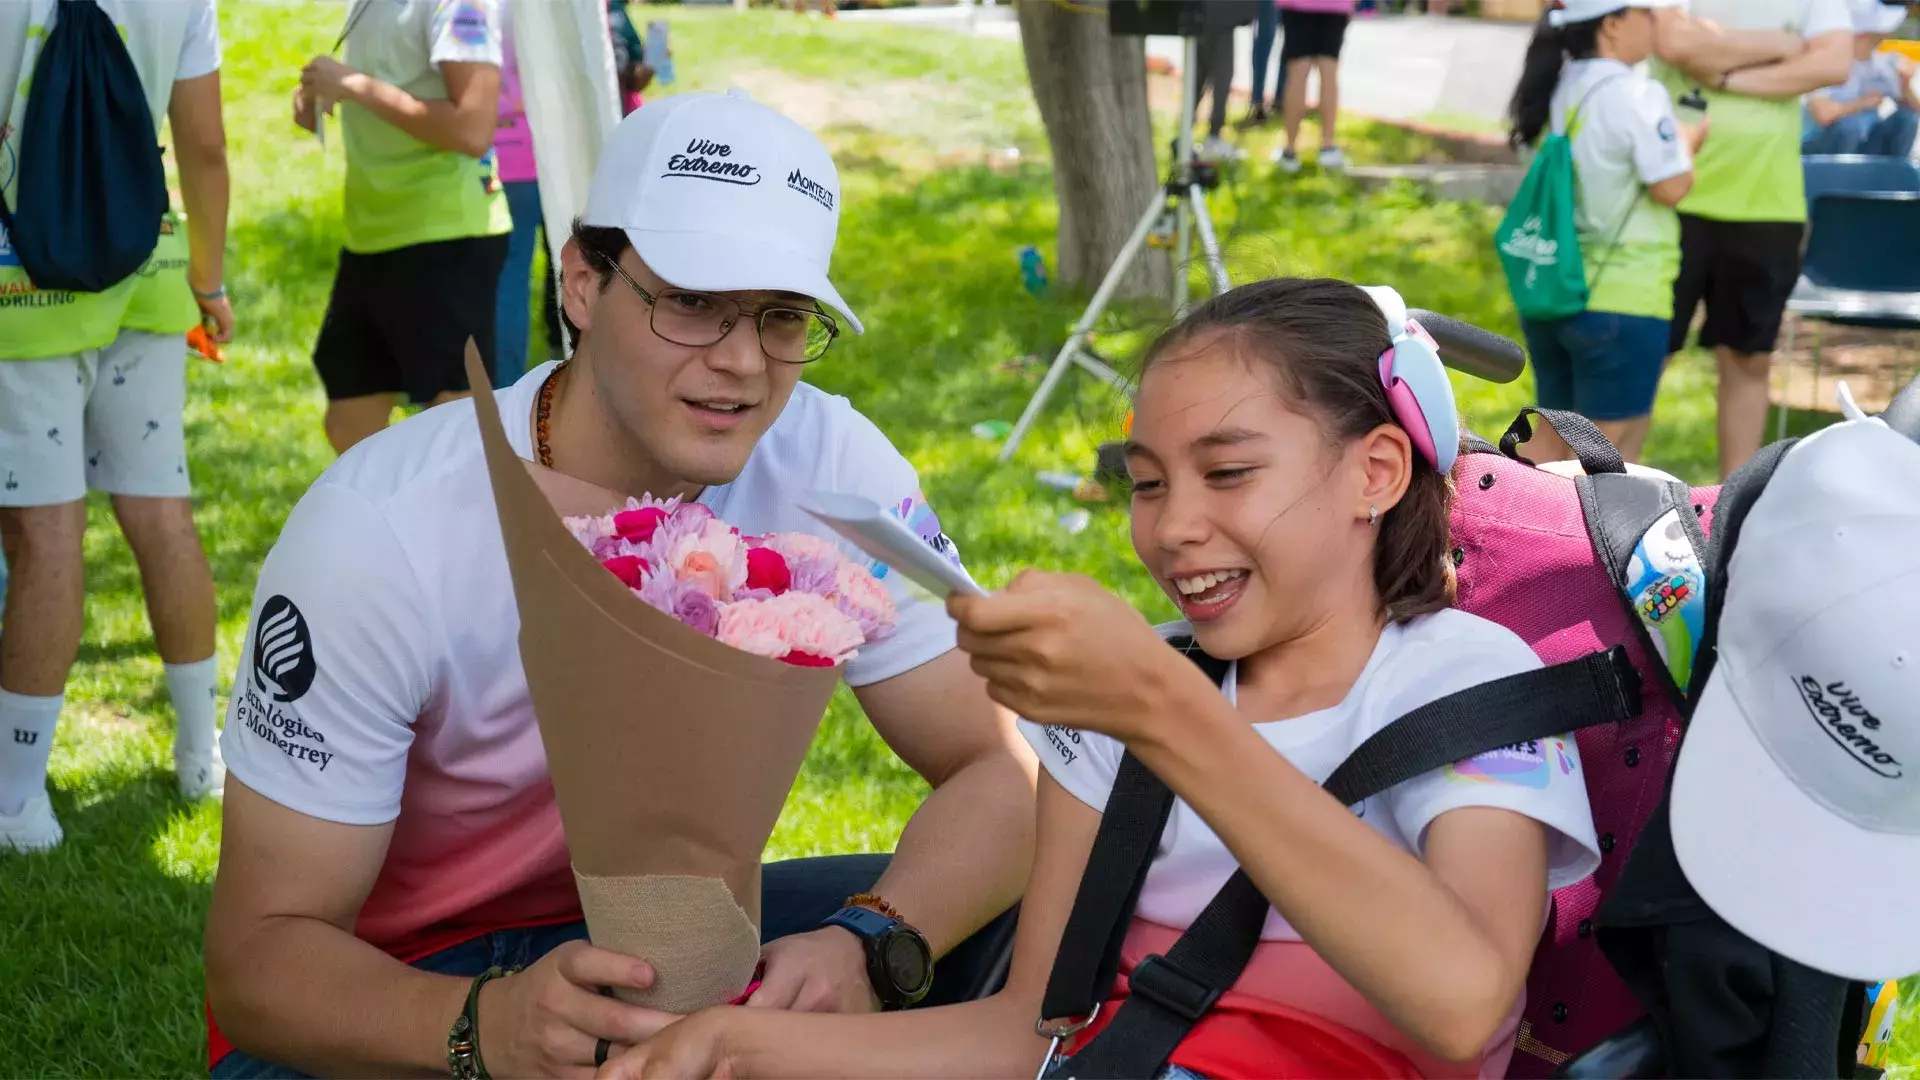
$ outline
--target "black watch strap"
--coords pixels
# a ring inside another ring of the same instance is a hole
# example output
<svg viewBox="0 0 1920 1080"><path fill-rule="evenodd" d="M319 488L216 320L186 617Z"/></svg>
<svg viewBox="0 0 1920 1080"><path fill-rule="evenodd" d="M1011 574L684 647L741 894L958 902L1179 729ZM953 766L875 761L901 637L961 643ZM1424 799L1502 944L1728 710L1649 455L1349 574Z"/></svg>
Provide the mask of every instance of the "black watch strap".
<svg viewBox="0 0 1920 1080"><path fill-rule="evenodd" d="M478 1033L478 1003L480 991L488 981L516 972L519 968L505 969L495 966L475 978L470 987L463 1010L453 1023L448 1040L448 1061L450 1076L455 1080L492 1080L482 1059Z"/></svg>

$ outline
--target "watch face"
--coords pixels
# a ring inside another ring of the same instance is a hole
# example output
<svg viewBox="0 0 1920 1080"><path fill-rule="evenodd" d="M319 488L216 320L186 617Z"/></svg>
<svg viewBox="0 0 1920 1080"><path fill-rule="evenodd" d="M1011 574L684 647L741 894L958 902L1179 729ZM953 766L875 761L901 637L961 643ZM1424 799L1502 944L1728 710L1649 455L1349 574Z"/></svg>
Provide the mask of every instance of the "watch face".
<svg viewBox="0 0 1920 1080"><path fill-rule="evenodd" d="M929 975L929 962L925 948L919 941L907 934L895 934L890 937L887 943L884 959L888 973L894 985L904 992L912 993L924 986Z"/></svg>

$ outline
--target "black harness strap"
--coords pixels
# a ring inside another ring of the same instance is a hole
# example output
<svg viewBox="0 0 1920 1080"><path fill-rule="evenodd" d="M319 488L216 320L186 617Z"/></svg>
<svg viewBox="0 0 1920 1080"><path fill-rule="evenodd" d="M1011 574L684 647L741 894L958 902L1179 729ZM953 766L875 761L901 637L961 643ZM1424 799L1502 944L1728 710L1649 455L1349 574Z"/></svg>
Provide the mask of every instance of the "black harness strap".
<svg viewBox="0 0 1920 1080"><path fill-rule="evenodd" d="M1476 686L1425 705L1373 734L1322 785L1344 805L1353 806L1396 785L1490 750L1632 717L1640 712L1639 678L1621 647ZM1239 977L1258 942L1271 905L1244 871L1237 871L1166 954L1148 956L1130 975L1130 993L1108 1027L1053 1073L1059 1076L1110 1078L1155 1076L1190 1029ZM1123 759L1043 1001L1042 1035L1066 1035L1083 1028L1113 991L1125 930L1174 799L1167 787L1129 753Z"/></svg>

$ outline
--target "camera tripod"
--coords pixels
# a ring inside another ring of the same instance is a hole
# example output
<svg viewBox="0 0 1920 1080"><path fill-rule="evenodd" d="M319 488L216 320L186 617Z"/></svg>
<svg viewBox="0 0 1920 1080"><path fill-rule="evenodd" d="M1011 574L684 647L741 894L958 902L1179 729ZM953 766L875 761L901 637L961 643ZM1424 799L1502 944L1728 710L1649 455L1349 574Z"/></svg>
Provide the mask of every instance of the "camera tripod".
<svg viewBox="0 0 1920 1080"><path fill-rule="evenodd" d="M1215 292L1230 288L1204 193L1219 182L1216 165L1195 162L1193 148L1193 117L1198 95L1198 38L1186 36L1182 104L1172 164L1166 182L1157 190L1033 395L997 457L1000 462L1008 462L1069 370L1076 366L1116 388L1125 391L1129 382L1107 364L1083 351L1087 340L1133 262L1168 215L1175 219L1176 242L1172 288L1172 308L1175 319L1184 314L1188 306L1188 277L1185 264L1196 232Z"/></svg>

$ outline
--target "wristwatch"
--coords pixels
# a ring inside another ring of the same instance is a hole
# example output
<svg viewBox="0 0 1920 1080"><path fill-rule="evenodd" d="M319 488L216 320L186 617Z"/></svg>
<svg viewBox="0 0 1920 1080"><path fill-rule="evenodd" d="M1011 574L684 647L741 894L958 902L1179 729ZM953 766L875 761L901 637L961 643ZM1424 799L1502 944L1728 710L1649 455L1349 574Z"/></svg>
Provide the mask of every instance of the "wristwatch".
<svg viewBox="0 0 1920 1080"><path fill-rule="evenodd" d="M918 1003L931 989L934 963L930 947L922 934L904 921L863 906L849 905L826 919L822 925L842 927L861 939L866 956L870 983L883 1008L892 1011Z"/></svg>

